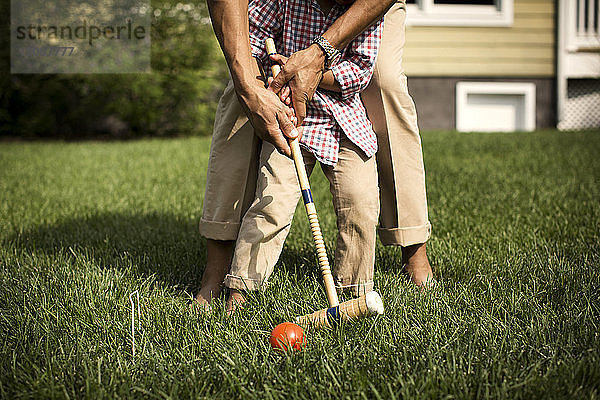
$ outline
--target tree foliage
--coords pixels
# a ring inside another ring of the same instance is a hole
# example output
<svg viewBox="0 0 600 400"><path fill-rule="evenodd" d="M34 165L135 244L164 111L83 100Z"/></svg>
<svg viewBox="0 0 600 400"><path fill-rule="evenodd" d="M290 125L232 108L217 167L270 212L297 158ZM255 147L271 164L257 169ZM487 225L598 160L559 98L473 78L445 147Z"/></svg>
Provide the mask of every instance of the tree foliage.
<svg viewBox="0 0 600 400"><path fill-rule="evenodd" d="M123 74L10 74L10 57L8 12L2 13L2 24L0 56L4 72L0 86L0 134L30 138L63 138L70 139L101 136L119 138L142 136L207 135L211 133L217 101L227 78L227 72L224 59L214 36L205 1L189 0L185 3L169 0L154 0L146 11L151 18L151 73Z"/></svg>

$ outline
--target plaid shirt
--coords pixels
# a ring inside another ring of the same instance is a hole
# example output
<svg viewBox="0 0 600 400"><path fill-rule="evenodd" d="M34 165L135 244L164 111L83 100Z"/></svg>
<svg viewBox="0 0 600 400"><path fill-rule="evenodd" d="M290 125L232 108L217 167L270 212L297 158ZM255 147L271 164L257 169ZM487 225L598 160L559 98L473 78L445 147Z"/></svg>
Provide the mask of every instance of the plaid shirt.
<svg viewBox="0 0 600 400"><path fill-rule="evenodd" d="M338 159L340 138L343 133L369 157L373 156L377 150L377 140L360 97L360 92L365 89L371 78L381 37L382 20L356 37L343 51L331 69L336 80L343 90L339 93L318 89L312 100L307 103L306 117L303 123L303 135L300 143L315 155L320 162L334 166ZM271 36L275 41L278 53L288 56L309 46L316 37L322 35L333 22L346 11L347 7L336 4L326 17L315 0L252 0L249 6L250 28L250 40L252 47L252 54L262 62L265 71L269 71L270 62L265 47L265 40Z"/></svg>

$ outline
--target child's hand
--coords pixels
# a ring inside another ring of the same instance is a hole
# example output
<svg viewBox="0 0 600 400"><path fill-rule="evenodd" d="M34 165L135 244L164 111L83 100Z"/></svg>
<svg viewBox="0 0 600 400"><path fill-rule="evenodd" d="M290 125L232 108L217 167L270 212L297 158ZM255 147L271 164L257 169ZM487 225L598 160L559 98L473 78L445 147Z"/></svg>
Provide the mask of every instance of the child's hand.
<svg viewBox="0 0 600 400"><path fill-rule="evenodd" d="M298 126L298 120L294 110L292 106L287 106L286 109L286 114L292 123L297 129L297 140L300 140L302 136L302 129L304 129L300 126Z"/></svg>
<svg viewBox="0 0 600 400"><path fill-rule="evenodd" d="M293 126L297 126L297 118L294 110L292 106L291 105L291 101L286 102L286 101L281 100L285 105L285 111L287 118L295 125ZM269 82L273 80L274 79L270 77L268 78Z"/></svg>
<svg viewBox="0 0 600 400"><path fill-rule="evenodd" d="M282 102L290 107L292 101L291 96L291 91L290 86L286 84L279 93L279 96ZM289 58L279 54L270 55L270 59L275 62L276 62L282 66L284 66L288 59ZM268 81L269 85L272 82L273 78L269 78Z"/></svg>
<svg viewBox="0 0 600 400"><path fill-rule="evenodd" d="M278 95L281 101L288 106L291 106L291 91L288 85L285 85L283 89L280 91ZM274 77L269 77L267 81L268 85L269 84L273 81Z"/></svg>

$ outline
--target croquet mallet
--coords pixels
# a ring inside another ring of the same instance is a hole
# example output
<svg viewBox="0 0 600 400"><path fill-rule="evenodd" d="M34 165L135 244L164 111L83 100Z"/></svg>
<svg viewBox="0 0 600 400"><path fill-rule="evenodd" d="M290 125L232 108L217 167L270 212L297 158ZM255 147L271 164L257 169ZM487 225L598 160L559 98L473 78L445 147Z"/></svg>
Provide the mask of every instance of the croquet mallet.
<svg viewBox="0 0 600 400"><path fill-rule="evenodd" d="M366 316L382 314L384 309L382 300L378 293L374 291L360 297L340 304L331 271L311 191L298 139L289 140L292 156L295 166L302 195L312 234L323 279L329 307L304 316L295 318L297 323L305 327L317 328L334 326L343 321L351 321ZM269 38L266 41L266 49L269 56L277 53L273 39ZM274 78L281 70L280 65L273 63L271 69Z"/></svg>

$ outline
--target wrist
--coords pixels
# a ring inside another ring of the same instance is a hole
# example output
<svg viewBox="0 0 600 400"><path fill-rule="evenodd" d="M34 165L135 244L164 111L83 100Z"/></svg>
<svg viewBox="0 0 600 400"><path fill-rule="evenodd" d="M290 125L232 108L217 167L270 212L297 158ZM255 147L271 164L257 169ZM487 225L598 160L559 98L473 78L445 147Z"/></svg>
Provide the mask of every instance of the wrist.
<svg viewBox="0 0 600 400"><path fill-rule="evenodd" d="M310 52L312 56L312 59L315 60L315 65L319 65L317 66L324 72L326 69L325 65L326 61L326 55L322 48L317 44L313 42L306 50Z"/></svg>
<svg viewBox="0 0 600 400"><path fill-rule="evenodd" d="M341 52L331 44L328 40L321 36L317 36L312 43L317 45L325 57L324 66L325 69L330 69L334 62L341 56Z"/></svg>
<svg viewBox="0 0 600 400"><path fill-rule="evenodd" d="M256 84L256 79L250 79L245 77L241 78L237 78L232 77L232 79L236 93L241 97L246 98L250 96L257 91L257 86L263 86L265 84L260 81L260 85Z"/></svg>
<svg viewBox="0 0 600 400"><path fill-rule="evenodd" d="M265 93L260 92L260 90L265 90L263 86L250 84L244 86L239 89L235 87L236 94L241 105L247 116L252 120L251 115L261 111L260 110L261 106Z"/></svg>
<svg viewBox="0 0 600 400"><path fill-rule="evenodd" d="M231 70L231 77L234 84L235 89L240 92L249 91L255 88L256 85L260 84L264 86L264 82L261 80L259 75L252 73L254 71L249 71L249 67L244 69L240 69L236 71Z"/></svg>

